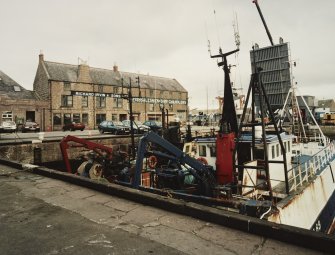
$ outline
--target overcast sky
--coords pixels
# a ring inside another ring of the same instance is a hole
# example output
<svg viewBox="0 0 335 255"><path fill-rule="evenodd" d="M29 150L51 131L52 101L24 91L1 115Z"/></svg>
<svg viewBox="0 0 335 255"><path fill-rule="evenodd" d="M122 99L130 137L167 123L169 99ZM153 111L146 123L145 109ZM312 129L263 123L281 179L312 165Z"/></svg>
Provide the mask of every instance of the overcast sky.
<svg viewBox="0 0 335 255"><path fill-rule="evenodd" d="M237 56L232 55L228 60L234 67L231 74L232 81L246 93L250 77L250 66L249 51L254 43L258 43L260 47L269 46L269 41L256 8L251 0L94 0L0 0L1 11L0 20L1 32L0 69L25 88L32 89L40 51L44 52L44 60L78 65L78 58L85 60L92 67L111 69L115 63L119 66L119 70L177 79L189 92L191 108L207 108L217 108L215 97L223 92L223 71L217 67L216 61L209 57L207 39L211 41L212 54L217 53L220 46L226 52L235 49L233 24L234 16L237 16L241 43L240 52ZM334 31L335 19L335 0L314 1L310 0L258 0L275 43L279 42L279 37L290 43L291 57L298 65L292 71L302 93L316 96L320 99L327 98L335 98L335 70L334 66L335 54L335 35Z"/></svg>

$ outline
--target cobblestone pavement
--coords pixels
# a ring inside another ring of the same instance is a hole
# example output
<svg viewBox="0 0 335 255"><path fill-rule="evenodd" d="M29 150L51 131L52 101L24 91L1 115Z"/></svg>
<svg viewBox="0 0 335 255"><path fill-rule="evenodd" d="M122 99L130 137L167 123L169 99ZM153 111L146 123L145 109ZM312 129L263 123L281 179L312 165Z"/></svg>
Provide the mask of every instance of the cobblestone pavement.
<svg viewBox="0 0 335 255"><path fill-rule="evenodd" d="M1 254L124 254L247 254L259 254L264 255L271 254L323 254L315 251L231 229L133 202L60 181L21 171L0 165L0 248Z"/></svg>

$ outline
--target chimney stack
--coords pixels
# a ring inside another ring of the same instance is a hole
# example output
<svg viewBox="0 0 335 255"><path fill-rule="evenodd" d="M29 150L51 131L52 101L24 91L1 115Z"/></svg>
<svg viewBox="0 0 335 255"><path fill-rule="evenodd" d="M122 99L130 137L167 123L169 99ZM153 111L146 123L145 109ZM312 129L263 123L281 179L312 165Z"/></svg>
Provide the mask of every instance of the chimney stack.
<svg viewBox="0 0 335 255"><path fill-rule="evenodd" d="M118 72L118 66L115 64L114 63L113 70L114 72Z"/></svg>
<svg viewBox="0 0 335 255"><path fill-rule="evenodd" d="M43 62L44 60L44 56L42 52L39 54L39 62Z"/></svg>
<svg viewBox="0 0 335 255"><path fill-rule="evenodd" d="M89 66L85 63L83 63L78 66L78 76L77 81L80 82L86 82L91 83L92 81L90 75L90 70Z"/></svg>

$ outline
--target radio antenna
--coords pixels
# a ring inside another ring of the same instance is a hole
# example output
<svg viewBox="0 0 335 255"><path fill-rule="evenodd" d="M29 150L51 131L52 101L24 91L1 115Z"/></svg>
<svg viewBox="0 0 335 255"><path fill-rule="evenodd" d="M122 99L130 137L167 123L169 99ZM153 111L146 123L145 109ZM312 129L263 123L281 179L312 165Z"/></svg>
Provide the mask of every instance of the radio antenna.
<svg viewBox="0 0 335 255"><path fill-rule="evenodd" d="M238 22L237 15L235 12L234 14L233 27L234 31L235 43L238 50L240 47L240 38L239 31Z"/></svg>

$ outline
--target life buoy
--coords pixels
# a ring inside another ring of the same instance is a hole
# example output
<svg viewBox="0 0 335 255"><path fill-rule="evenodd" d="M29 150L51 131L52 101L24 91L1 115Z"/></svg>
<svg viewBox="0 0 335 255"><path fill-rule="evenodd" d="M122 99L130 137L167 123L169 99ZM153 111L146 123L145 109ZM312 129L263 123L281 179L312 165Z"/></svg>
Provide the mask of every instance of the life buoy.
<svg viewBox="0 0 335 255"><path fill-rule="evenodd" d="M158 160L157 162L157 157L153 155L149 157L148 160L148 164L149 168L154 169L156 167Z"/></svg>
<svg viewBox="0 0 335 255"><path fill-rule="evenodd" d="M204 165L208 165L208 161L203 157L199 157L197 160L204 164Z"/></svg>

